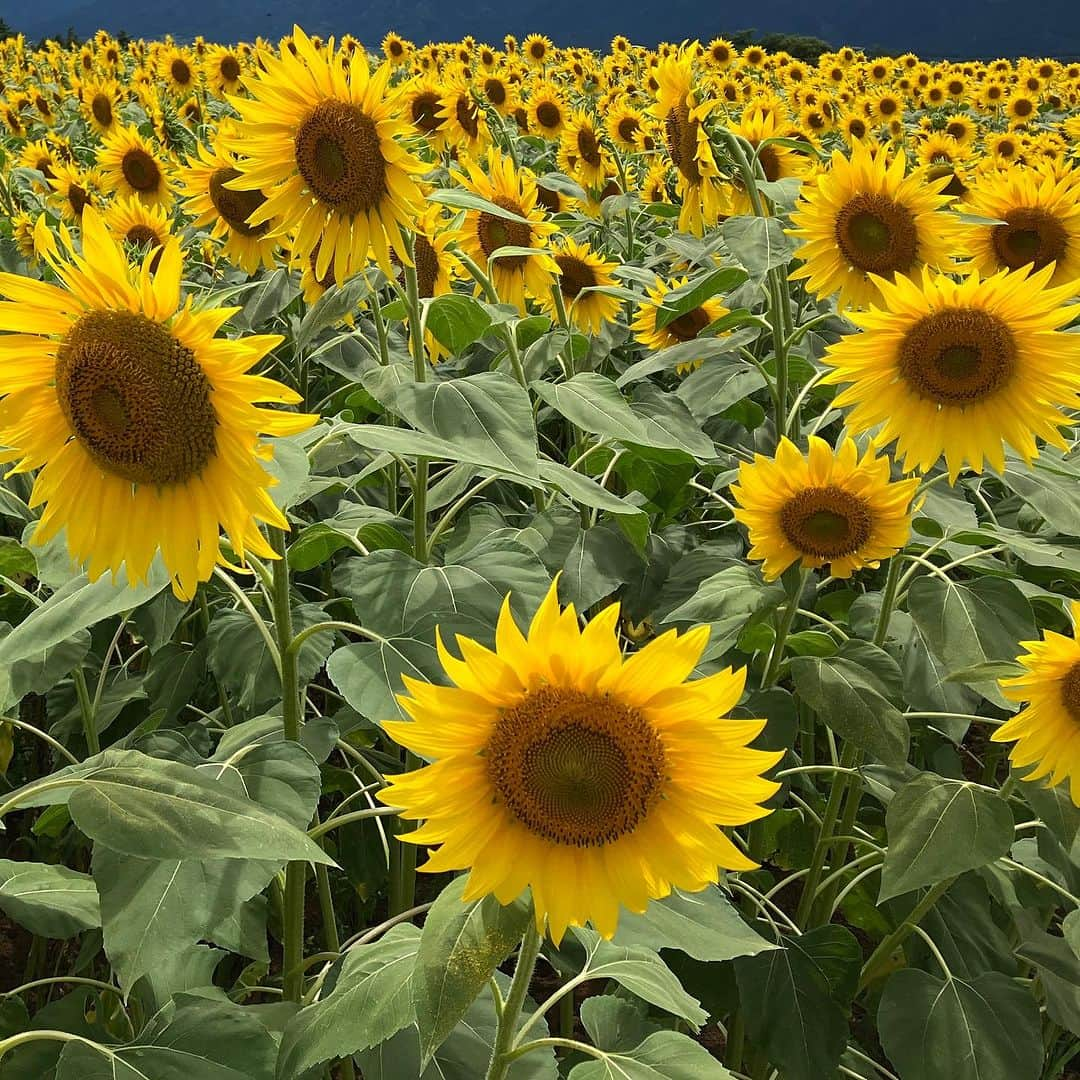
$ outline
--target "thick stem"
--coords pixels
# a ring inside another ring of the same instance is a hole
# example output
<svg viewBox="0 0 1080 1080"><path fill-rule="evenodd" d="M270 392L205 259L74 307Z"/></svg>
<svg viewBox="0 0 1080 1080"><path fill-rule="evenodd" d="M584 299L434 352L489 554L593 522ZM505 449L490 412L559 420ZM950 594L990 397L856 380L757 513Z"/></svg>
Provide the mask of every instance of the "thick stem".
<svg viewBox="0 0 1080 1080"><path fill-rule="evenodd" d="M901 560L898 553L890 559L886 582L882 597L882 604L873 640L874 644L881 647L886 639L892 612L895 603L901 568Z"/></svg>
<svg viewBox="0 0 1080 1080"><path fill-rule="evenodd" d="M271 529L272 543L279 557L273 564L272 593L275 637L281 662L281 679L283 732L286 739L300 742L301 708L298 666L298 651L289 649L293 636L290 584L284 531ZM300 1001L303 987L304 903L307 868L306 862L292 862L287 866L282 915L283 937L283 995L285 1000Z"/></svg>
<svg viewBox="0 0 1080 1080"><path fill-rule="evenodd" d="M775 683L782 663L785 644L799 609L799 602L808 574L808 570L800 569L796 582L792 583L788 596L788 601L778 627L769 662L762 680L762 688L767 689Z"/></svg>
<svg viewBox="0 0 1080 1080"><path fill-rule="evenodd" d="M863 793L857 769L850 773L842 774L846 788L846 798L840 818L840 824L834 840L838 845L834 851L833 862L842 864L846 861L849 842L841 839L852 835ZM817 909L823 913L822 922L830 921L832 910L841 885L839 876L822 889L821 897L816 902ZM862 756L861 752L856 754L855 764L858 764Z"/></svg>
<svg viewBox="0 0 1080 1080"><path fill-rule="evenodd" d="M92 756L100 753L100 743L96 723L95 711L90 697L86 679L80 667L73 671L72 676L77 696L85 739L87 744L88 754Z"/></svg>
<svg viewBox="0 0 1080 1080"><path fill-rule="evenodd" d="M521 944L512 983L499 1019L492 1056L486 1075L486 1080L506 1080L513 1059L510 1055L513 1045L516 1031L542 942L541 936L536 927L534 916L530 910L529 922Z"/></svg>

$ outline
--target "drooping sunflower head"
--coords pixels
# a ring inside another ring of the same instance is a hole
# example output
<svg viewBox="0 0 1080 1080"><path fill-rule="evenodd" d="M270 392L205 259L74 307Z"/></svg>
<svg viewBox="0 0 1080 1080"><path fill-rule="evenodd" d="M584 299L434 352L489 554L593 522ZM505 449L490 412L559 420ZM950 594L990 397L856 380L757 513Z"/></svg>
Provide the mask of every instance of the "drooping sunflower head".
<svg viewBox="0 0 1080 1080"><path fill-rule="evenodd" d="M992 733L992 742L1015 742L1008 753L1013 767L1031 769L1021 778L1027 781L1045 780L1046 785L1068 784L1073 805L1080 806L1080 755L1076 748L1075 733L1080 725L1080 642L1075 638L1080 624L1080 601L1069 605L1075 634L1071 638L1052 631L1045 631L1041 640L1020 643L1028 651L1016 659L1027 670L1020 676L1000 680L1002 692L1010 700L1027 703L1025 707Z"/></svg>
<svg viewBox="0 0 1080 1080"><path fill-rule="evenodd" d="M850 384L834 399L837 407L852 407L845 420L853 434L881 427L876 441L882 446L895 440L906 469L930 470L944 455L952 482L966 464L979 473L986 459L999 473L1005 466L1005 442L1029 463L1038 455L1037 438L1065 447L1059 429L1071 420L1063 410L1077 408L1080 383L1080 335L1059 333L1075 313L1064 304L1073 294L1070 286L1049 288L1052 266L1038 272L1004 271L984 279L974 270L962 283L925 269L920 280L898 277L893 284L877 278L883 308L849 316L864 332L850 335L829 348L825 361L832 369L823 381Z"/></svg>
<svg viewBox="0 0 1080 1080"><path fill-rule="evenodd" d="M711 297L696 307L662 326L658 326L658 316L668 294L687 285L689 280L685 277L666 282L659 278L654 286L648 289L648 299L638 306L631 328L636 340L653 352L695 340L708 326L729 313L728 309L718 297ZM699 359L679 363L675 370L680 374L686 374L698 367L703 362Z"/></svg>
<svg viewBox="0 0 1080 1080"><path fill-rule="evenodd" d="M598 334L604 325L617 319L620 303L617 297L590 290L617 285L613 273L618 265L605 260L586 245L566 236L552 256L559 271L556 287L560 290L564 306L572 323L585 333ZM540 298L540 307L554 319L558 316L553 294Z"/></svg>
<svg viewBox="0 0 1080 1080"><path fill-rule="evenodd" d="M339 282L364 267L371 252L385 273L391 274L389 249L407 259L400 233L419 212L420 194L414 176L426 167L396 141L408 129L388 86L392 68L389 63L370 74L365 56L357 49L349 60L347 76L338 62L332 43L320 51L297 26L291 39L296 52L285 50L280 58L263 57L264 70L249 82L250 97L230 99L252 131L243 130L225 145L239 156L241 176L229 182L230 190L263 192L267 198L247 219L250 226L270 222L274 234L293 234L301 256L320 245L317 275L322 277L331 261Z"/></svg>
<svg viewBox="0 0 1080 1080"><path fill-rule="evenodd" d="M840 151L834 153L829 170L818 175L814 183L804 185L802 198L792 218L796 227L792 234L804 242L797 254L803 264L791 276L806 281L806 288L821 299L837 292L840 307L864 308L878 299L877 279L889 280L914 273L923 265L948 267L953 262L955 233L951 220L939 211L950 199L938 192L945 179L930 184L919 171L905 177L905 158L899 153L890 160L885 148L872 149L856 142L849 161Z"/></svg>
<svg viewBox="0 0 1080 1080"><path fill-rule="evenodd" d="M180 306L181 254L176 238L167 240L154 273L149 253L139 267L132 267L92 206L83 210L81 254L65 227L58 247L41 217L36 228L37 247L66 288L11 275L0 275L0 329L20 331L0 338L0 443L18 472L38 470L30 503L45 506L33 540L43 544L64 528L72 557L86 564L91 579L125 565L128 581L142 580L159 549L177 595L186 600L219 560L219 531L224 528L239 559L247 552L274 557L256 524L260 520L287 529L286 520L267 495L273 480L259 461L267 455L259 434L292 434L309 427L315 417L259 408L256 402L297 402L300 396L277 382L246 374L281 338L261 335L235 341L214 337L231 310L193 311L190 301Z"/></svg>
<svg viewBox="0 0 1080 1080"><path fill-rule="evenodd" d="M98 163L110 187L119 195L136 198L148 205L171 205L173 196L170 167L149 142L134 127L120 127L103 137L102 147L98 156Z"/></svg>
<svg viewBox="0 0 1080 1080"><path fill-rule="evenodd" d="M847 438L835 452L822 438L811 436L805 457L790 440L783 438L773 459L757 454L753 463L743 463L732 492L738 506L734 517L748 528L751 547L748 558L762 560L765 580L774 580L796 562L808 569L828 565L831 576L845 579L861 567L876 567L906 544L910 529L910 505L918 481L913 479L891 483L889 457L877 457L871 447L860 458L855 443Z"/></svg>
<svg viewBox="0 0 1080 1080"><path fill-rule="evenodd" d="M568 926L590 923L606 938L614 936L621 907L638 912L676 887L694 892L717 880L719 868L743 870L754 866L717 827L751 822L769 813L761 804L778 786L761 776L781 755L747 748L764 726L763 720L722 720L741 697L745 673L728 670L688 682L708 638L707 628L663 635L624 659L617 635L619 605L610 605L582 629L572 605L561 610L555 582L523 636L515 621L508 596L498 622L495 652L459 635L460 660L438 639L439 654L452 686L435 686L407 677L399 705L412 722L389 722L384 727L394 739L434 763L418 771L394 777L379 798L426 824L401 839L436 847L423 870L470 869L465 899L493 894L505 905L531 887L538 927L559 942Z"/></svg>

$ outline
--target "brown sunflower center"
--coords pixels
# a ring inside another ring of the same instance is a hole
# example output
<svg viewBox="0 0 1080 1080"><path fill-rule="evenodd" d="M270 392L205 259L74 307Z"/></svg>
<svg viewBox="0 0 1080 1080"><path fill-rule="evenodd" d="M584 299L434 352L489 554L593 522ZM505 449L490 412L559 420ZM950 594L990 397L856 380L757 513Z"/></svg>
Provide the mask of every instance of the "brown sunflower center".
<svg viewBox="0 0 1080 1080"><path fill-rule="evenodd" d="M930 166L927 171L927 179L931 181L940 179L945 176L950 176L949 182L941 190L941 194L959 198L966 194L967 188L952 163L935 159L936 163Z"/></svg>
<svg viewBox="0 0 1080 1080"><path fill-rule="evenodd" d="M537 121L543 127L549 129L554 129L560 124L562 117L561 111L555 103L548 101L544 101L537 106L536 113Z"/></svg>
<svg viewBox="0 0 1080 1080"><path fill-rule="evenodd" d="M864 272L870 272L891 278L894 274L907 272L916 262L918 246L918 235L913 217L907 208L883 195L860 193L851 198L837 214L834 230L838 247L849 265Z"/></svg>
<svg viewBox="0 0 1080 1080"><path fill-rule="evenodd" d="M869 506L865 499L838 486L832 486L807 488L790 498L784 505L780 514L780 525L785 536L795 549L801 553L824 559L834 559L853 554L866 544L871 535L873 523Z"/></svg>
<svg viewBox="0 0 1080 1080"><path fill-rule="evenodd" d="M73 183L69 187L67 193L67 199L75 216L80 217L85 206L91 202L91 197L87 190L81 186Z"/></svg>
<svg viewBox="0 0 1080 1080"><path fill-rule="evenodd" d="M900 346L899 374L917 394L942 406L973 404L993 396L1011 380L1017 368L1017 352L1014 339L1008 327L997 317L981 309L950 308L925 316L908 331Z"/></svg>
<svg viewBox="0 0 1080 1080"><path fill-rule="evenodd" d="M357 105L334 99L328 99L319 103L301 124L295 138L295 152L298 169L314 195L335 210L351 215L367 212L379 205L387 191L386 180L387 165L375 121Z"/></svg>
<svg viewBox="0 0 1080 1080"><path fill-rule="evenodd" d="M1061 703L1073 721L1080 724L1080 661L1073 664L1062 679L1060 686Z"/></svg>
<svg viewBox="0 0 1080 1080"><path fill-rule="evenodd" d="M112 100L106 94L100 93L95 95L91 103L91 111L93 116L101 126L106 127L110 126L113 120Z"/></svg>
<svg viewBox="0 0 1080 1080"><path fill-rule="evenodd" d="M327 289L336 284L336 279L334 271L333 259L331 259L322 277L318 277L317 268L318 257L321 244L317 241L309 255L308 260L312 276L323 289Z"/></svg>
<svg viewBox="0 0 1080 1080"><path fill-rule="evenodd" d="M438 254L427 238L418 232L415 236L414 257L414 262L417 273L418 294L422 298L429 298L434 296L436 283L439 275L439 265Z"/></svg>
<svg viewBox="0 0 1080 1080"><path fill-rule="evenodd" d="M553 213L559 212L561 208L561 200L558 192L537 184L537 202L547 211Z"/></svg>
<svg viewBox="0 0 1080 1080"><path fill-rule="evenodd" d="M59 404L78 441L102 469L136 483L165 485L180 484L200 474L216 452L216 416L211 400L211 385L193 353L162 326L135 312L96 311L86 314L74 324L58 348L56 372L56 391Z"/></svg>
<svg viewBox="0 0 1080 1080"><path fill-rule="evenodd" d="M219 67L219 71L222 78L229 82L234 82L239 79L241 72L241 67L239 61L231 55L227 55L220 60Z"/></svg>
<svg viewBox="0 0 1080 1080"><path fill-rule="evenodd" d="M686 179L693 183L701 183L702 177L696 160L697 146L698 122L690 119L689 112L685 105L680 105L669 112L665 120L665 129L668 151L673 163Z"/></svg>
<svg viewBox="0 0 1080 1080"><path fill-rule="evenodd" d="M526 224L499 217L485 211L479 214L477 221L477 236L486 257L490 258L495 251L504 246L525 247L531 246L532 232L531 227ZM505 211L519 215L523 215L522 207L514 200L502 195L496 195L491 201ZM500 260L505 269L518 269L524 265L526 256L512 255Z"/></svg>
<svg viewBox="0 0 1080 1080"><path fill-rule="evenodd" d="M527 694L519 704L501 714L485 751L488 775L509 812L530 831L553 843L589 848L610 843L638 828L661 796L666 762L660 737L641 712L605 696L595 696L571 689L544 687Z"/></svg>
<svg viewBox="0 0 1080 1080"><path fill-rule="evenodd" d="M992 227L991 236L994 249L1000 261L1014 270L1031 264L1036 272L1051 263L1061 260L1067 252L1068 235L1064 226L1057 217L1043 209L1035 207L1020 207L1008 211L1004 216L1005 225Z"/></svg>
<svg viewBox="0 0 1080 1080"><path fill-rule="evenodd" d="M620 138L626 142L633 142L635 135L640 127L639 121L636 117L630 116L625 116L617 123L617 131Z"/></svg>
<svg viewBox="0 0 1080 1080"><path fill-rule="evenodd" d="M233 230L243 236L260 237L269 231L269 223L265 222L255 225L248 224L247 218L265 202L265 197L261 191L238 191L229 189L225 185L241 175L239 170L229 167L218 168L211 176L208 187L208 192L217 212Z"/></svg>
<svg viewBox="0 0 1080 1080"><path fill-rule="evenodd" d="M172 62L170 68L170 72L173 79L176 83L182 86L186 86L192 79L192 74L191 69L187 62L181 58L175 58Z"/></svg>
<svg viewBox="0 0 1080 1080"><path fill-rule="evenodd" d="M440 104L438 95L433 92L425 92L415 96L412 100L410 106L413 125L420 130L429 134L435 131L441 126L442 122L438 115Z"/></svg>
<svg viewBox="0 0 1080 1080"><path fill-rule="evenodd" d="M710 324L711 320L708 313L703 307L699 306L691 311L683 314L667 324L666 330L681 342L693 341L702 330Z"/></svg>
<svg viewBox="0 0 1080 1080"><path fill-rule="evenodd" d="M775 146L768 145L759 149L757 156L767 181L774 182L782 177L782 159Z"/></svg>
<svg viewBox="0 0 1080 1080"><path fill-rule="evenodd" d="M594 132L588 128L583 127L578 132L576 142L580 157L591 166L599 166L602 162L599 143Z"/></svg>
<svg viewBox="0 0 1080 1080"><path fill-rule="evenodd" d="M458 95L455 107L455 113L458 123L470 138L475 138L479 132L479 111L477 107L467 94Z"/></svg>
<svg viewBox="0 0 1080 1080"><path fill-rule="evenodd" d="M132 226L127 231L125 235L125 240L130 243L139 246L153 246L160 245L162 242L155 231L149 226L140 223Z"/></svg>
<svg viewBox="0 0 1080 1080"><path fill-rule="evenodd" d="M582 290L596 286L597 281L594 269L586 261L568 254L555 255L555 261L561 272L559 280L562 295L572 300L576 299Z"/></svg>
<svg viewBox="0 0 1080 1080"><path fill-rule="evenodd" d="M490 103L496 106L501 106L506 102L507 92L505 85L499 78L488 78L484 84L484 89L485 95Z"/></svg>
<svg viewBox="0 0 1080 1080"><path fill-rule="evenodd" d="M124 153L121 163L122 174L129 186L137 192L154 192L158 190L162 179L161 170L151 154L138 147L134 147Z"/></svg>

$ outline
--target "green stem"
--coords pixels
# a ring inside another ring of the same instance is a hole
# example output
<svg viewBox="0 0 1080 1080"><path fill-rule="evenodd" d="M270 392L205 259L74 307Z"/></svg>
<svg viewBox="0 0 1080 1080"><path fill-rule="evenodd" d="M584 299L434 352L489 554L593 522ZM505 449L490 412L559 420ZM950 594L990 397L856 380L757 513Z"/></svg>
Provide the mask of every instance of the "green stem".
<svg viewBox="0 0 1080 1080"><path fill-rule="evenodd" d="M890 559L886 582L882 597L882 604L873 640L874 644L881 647L886 639L892 612L895 603L901 568L901 560L898 553Z"/></svg>
<svg viewBox="0 0 1080 1080"><path fill-rule="evenodd" d="M528 924L521 945L513 978L498 1024L492 1056L486 1074L486 1080L505 1080L512 1064L511 1053L518 1024L542 942L541 936L536 927L534 915L530 909Z"/></svg>
<svg viewBox="0 0 1080 1080"><path fill-rule="evenodd" d="M271 541L279 557L273 564L272 591L275 636L281 663L281 679L283 730L285 739L300 742L301 708L297 651L290 651L293 635L293 627L289 573L286 552L285 532L272 528ZM287 865L282 917L283 935L283 995L285 1000L300 1002L303 986L304 905L307 864L303 862L291 862Z"/></svg>
<svg viewBox="0 0 1080 1080"><path fill-rule="evenodd" d="M745 1042L745 1024L742 1009L739 1007L729 1025L725 1056L725 1063L730 1070L741 1071L743 1059Z"/></svg>
<svg viewBox="0 0 1080 1080"><path fill-rule="evenodd" d="M833 860L834 864L846 863L849 844L847 840L840 841L840 837L847 837L852 834L861 802L863 791L857 769L854 769L844 777L846 796L838 830L833 841L838 844L834 851ZM816 902L819 911L823 913L821 922L828 922L841 884L837 876L822 889L821 897ZM856 766L862 758L862 753L858 752L855 759Z"/></svg>
<svg viewBox="0 0 1080 1080"><path fill-rule="evenodd" d="M951 877L932 886L898 927L878 945L864 966L860 977L859 990L863 989L878 978L896 950L911 934L914 928L951 886L957 878Z"/></svg>
<svg viewBox="0 0 1080 1080"><path fill-rule="evenodd" d="M799 602L809 571L801 568L796 581L789 590L787 603L779 624L768 665L762 679L762 689L767 689L776 682L783 659L784 647L799 608Z"/></svg>
<svg viewBox="0 0 1080 1080"><path fill-rule="evenodd" d="M85 739L87 744L88 754L92 756L100 753L100 744L94 709L85 678L80 667L73 671L72 676L77 696Z"/></svg>
<svg viewBox="0 0 1080 1080"><path fill-rule="evenodd" d="M389 366L390 360L389 355L388 334L379 299L377 289L372 289L369 299L373 322L375 326L378 343L379 358L382 366Z"/></svg>

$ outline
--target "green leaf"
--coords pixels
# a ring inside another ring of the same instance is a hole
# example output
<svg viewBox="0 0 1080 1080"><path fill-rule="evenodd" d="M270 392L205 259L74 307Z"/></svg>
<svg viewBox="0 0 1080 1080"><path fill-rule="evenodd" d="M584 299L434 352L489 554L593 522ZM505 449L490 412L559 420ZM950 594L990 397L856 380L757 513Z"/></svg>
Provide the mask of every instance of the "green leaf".
<svg viewBox="0 0 1080 1080"><path fill-rule="evenodd" d="M564 603L574 602L578 610L585 610L640 574L643 559L632 544L615 526L600 525L580 531L565 561L559 592Z"/></svg>
<svg viewBox="0 0 1080 1080"><path fill-rule="evenodd" d="M729 292L746 281L748 276L746 272L736 267L720 267L707 273L702 277L666 294L662 304L656 312L656 329L661 329L685 314L689 313L714 296Z"/></svg>
<svg viewBox="0 0 1080 1080"><path fill-rule="evenodd" d="M412 998L420 1037L423 1065L428 1063L487 983L496 969L516 947L531 916L529 905L519 900L503 908L493 896L466 905L461 899L467 878L460 877L453 880L438 897L425 922L412 979Z"/></svg>
<svg viewBox="0 0 1080 1080"><path fill-rule="evenodd" d="M742 401L766 385L765 377L759 369L742 360L726 357L723 361L708 362L681 381L676 394L687 406L697 421L703 423Z"/></svg>
<svg viewBox="0 0 1080 1080"><path fill-rule="evenodd" d="M433 640L422 640L406 635L399 635L372 642L363 642L342 647L332 653L327 663L327 674L349 705L362 715L376 723L406 718L396 700L396 695L405 692L400 676L407 674L414 678L429 682L440 682L442 669Z"/></svg>
<svg viewBox="0 0 1080 1080"><path fill-rule="evenodd" d="M897 665L881 650L860 642L866 648L850 649L847 644L838 655L831 657L795 656L790 662L791 674L799 697L835 732L887 765L899 768L906 764L909 734L906 720L889 698L890 688L879 673L858 662L876 657L879 663Z"/></svg>
<svg viewBox="0 0 1080 1080"><path fill-rule="evenodd" d="M731 1073L702 1046L685 1035L670 1031L653 1033L632 1051L604 1054L596 1060L580 1063L569 1072L569 1080L733 1080Z"/></svg>
<svg viewBox="0 0 1080 1080"><path fill-rule="evenodd" d="M1072 537L1080 536L1080 472L1075 463L1067 460L1054 447L1046 447L1038 459L1031 465L1019 462L1009 461L1001 477L1006 486L1031 506L1059 533Z"/></svg>
<svg viewBox="0 0 1080 1080"><path fill-rule="evenodd" d="M639 946L624 947L605 940L590 928L572 927L572 931L586 949L586 962L581 972L591 979L610 978L643 1000L679 1017L698 1027L706 1022L708 1015L700 1006L699 1002L685 991L676 977L653 949Z"/></svg>
<svg viewBox="0 0 1080 1080"><path fill-rule="evenodd" d="M677 949L700 961L723 961L772 949L777 947L761 937L745 922L731 903L717 887L709 886L700 892L688 894L676 889L668 898L651 902L645 913L622 912L614 942L620 946L642 946L652 949Z"/></svg>
<svg viewBox="0 0 1080 1080"><path fill-rule="evenodd" d="M448 293L427 301L426 329L455 356L459 355L470 345L481 337L492 324L491 316L479 302L473 298L459 293Z"/></svg>
<svg viewBox="0 0 1080 1080"><path fill-rule="evenodd" d="M1007 804L994 790L968 782L948 780L926 772L902 786L890 802L886 816L886 826L889 843L883 868L879 902L946 879L970 869L981 867L1007 854L1013 839L1013 816Z"/></svg>
<svg viewBox="0 0 1080 1080"><path fill-rule="evenodd" d="M278 268L270 273L258 283L244 302L241 317L251 331L263 329L270 321L287 307L301 292L290 271L284 268ZM240 321L236 315L233 321Z"/></svg>
<svg viewBox="0 0 1080 1080"><path fill-rule="evenodd" d="M573 500L586 506L618 515L646 516L640 507L634 505L608 491L595 481L579 472L557 462L542 460L539 467L541 477L544 482L556 487Z"/></svg>
<svg viewBox="0 0 1080 1080"><path fill-rule="evenodd" d="M101 918L97 889L89 876L62 866L0 859L0 907L9 917L32 933L47 938L70 938L84 930L101 926Z"/></svg>
<svg viewBox="0 0 1080 1080"><path fill-rule="evenodd" d="M990 972L969 981L953 978L943 979L923 971L909 968L894 973L886 983L877 1015L882 1046L903 1080L1039 1080L1044 1060L1038 1005L1031 993L1000 972Z"/></svg>
<svg viewBox="0 0 1080 1080"><path fill-rule="evenodd" d="M321 775L313 756L299 743L284 739L243 746L227 757L216 755L215 760L199 766L199 771L209 775L217 783L260 804L300 830L306 830L317 805L321 789Z"/></svg>
<svg viewBox="0 0 1080 1080"><path fill-rule="evenodd" d="M625 998L612 995L590 996L580 1004L579 1011L582 1024L597 1048L606 1051L629 1051L634 1049L646 1038L661 1028L647 1018L648 1006L637 998Z"/></svg>
<svg viewBox="0 0 1080 1080"><path fill-rule="evenodd" d="M295 338L295 349L301 353L321 331L341 323L348 315L356 312L361 301L371 293L374 283L369 269L352 277L342 285L332 284L305 313L296 331ZM375 272L374 276L381 283L384 279L381 273Z"/></svg>
<svg viewBox="0 0 1080 1080"><path fill-rule="evenodd" d="M458 209L476 210L494 217L527 225L532 224L529 220L478 195L460 188L439 188L427 195L427 200Z"/></svg>
<svg viewBox="0 0 1080 1080"><path fill-rule="evenodd" d="M292 1080L324 1062L376 1046L411 1024L414 1017L411 995L411 974L420 943L420 932L409 923L392 927L378 942L349 948L334 978L332 989L315 1003L300 1010L286 1025L276 1067L279 1080Z"/></svg>
<svg viewBox="0 0 1080 1080"><path fill-rule="evenodd" d="M786 1080L815 1080L834 1075L848 1038L846 1006L854 990L862 957L858 942L850 932L839 926L823 926L796 937L783 937L783 948L734 961L740 1000L749 1035L781 1069Z"/></svg>
<svg viewBox="0 0 1080 1080"><path fill-rule="evenodd" d="M734 258L755 278L762 278L768 270L786 266L793 254L793 246L780 221L774 217L739 216L729 218L722 223L721 231L724 241Z"/></svg>

